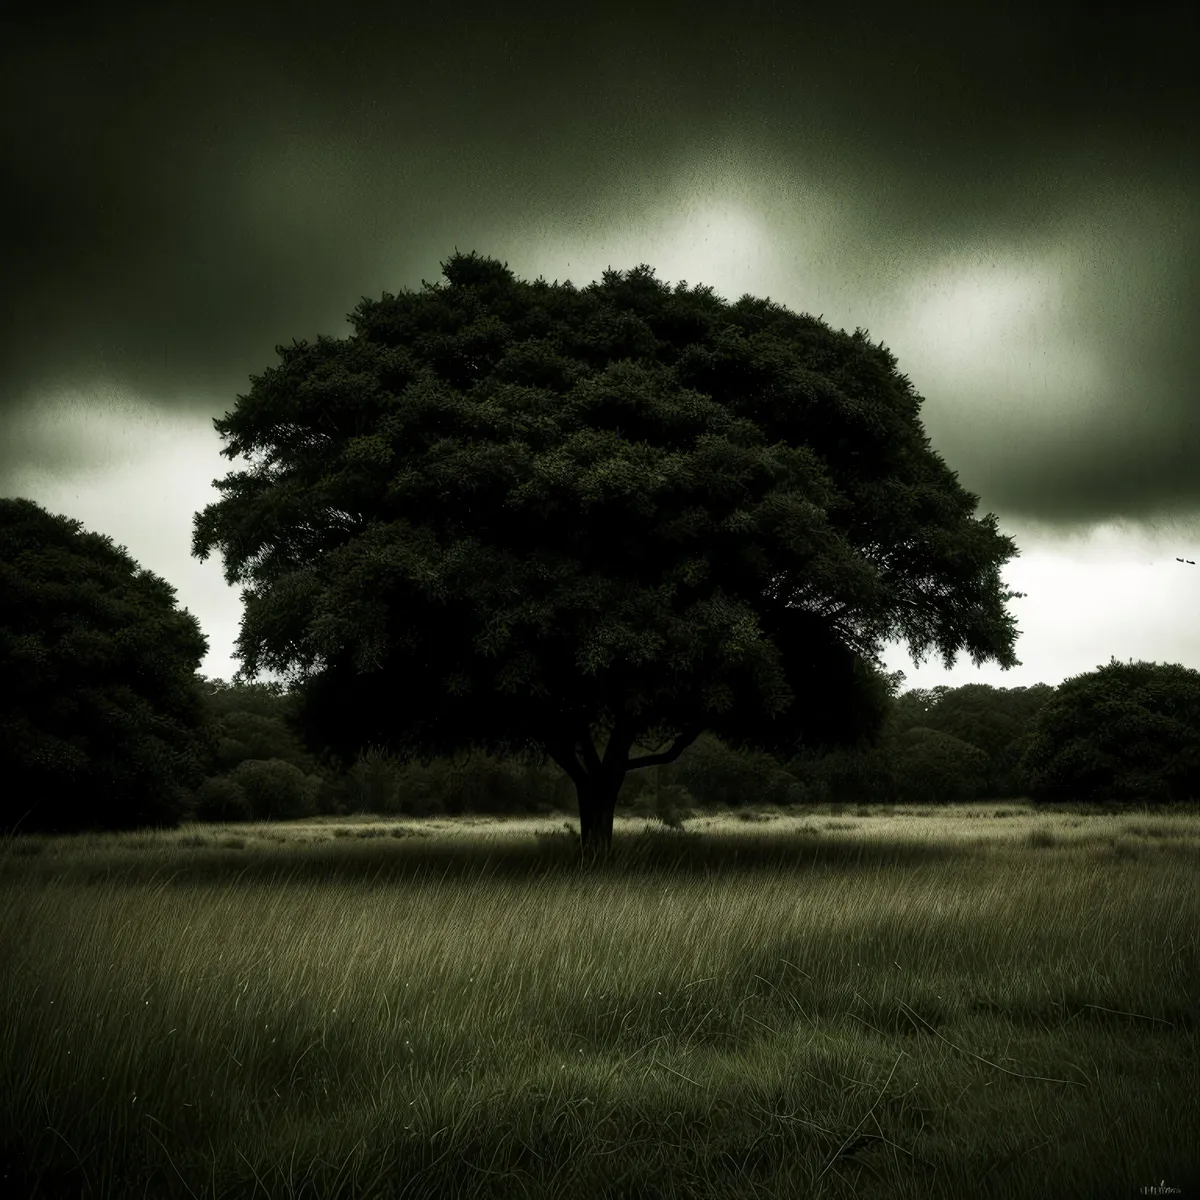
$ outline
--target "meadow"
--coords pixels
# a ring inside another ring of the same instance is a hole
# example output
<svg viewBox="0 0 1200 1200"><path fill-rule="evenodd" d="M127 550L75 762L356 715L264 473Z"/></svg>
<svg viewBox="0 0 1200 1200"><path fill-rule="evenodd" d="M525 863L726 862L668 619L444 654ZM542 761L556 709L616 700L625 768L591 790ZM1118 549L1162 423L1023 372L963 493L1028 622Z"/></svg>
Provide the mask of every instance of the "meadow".
<svg viewBox="0 0 1200 1200"><path fill-rule="evenodd" d="M618 815L613 862L580 866L576 825L558 818L323 819L291 824L187 827L158 833L14 838L0 849L0 1195L38 1197L586 1198L876 1197L882 1200L1193 1195L1199 1182L1200 817L1192 813L1033 813L1027 804L991 802L943 809L751 811L695 817L681 830Z"/></svg>

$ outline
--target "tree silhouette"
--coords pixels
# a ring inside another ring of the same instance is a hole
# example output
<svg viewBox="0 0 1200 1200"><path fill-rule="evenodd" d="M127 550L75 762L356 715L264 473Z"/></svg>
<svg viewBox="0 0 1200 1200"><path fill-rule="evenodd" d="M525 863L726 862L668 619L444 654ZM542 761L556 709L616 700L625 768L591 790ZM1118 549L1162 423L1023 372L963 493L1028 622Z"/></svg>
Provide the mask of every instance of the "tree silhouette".
<svg viewBox="0 0 1200 1200"><path fill-rule="evenodd" d="M1177 664L1113 661L1095 671L1065 680L1035 716L1018 769L1034 801L1086 800L1096 802L1147 803L1195 802L1200 796L1200 673Z"/></svg>
<svg viewBox="0 0 1200 1200"><path fill-rule="evenodd" d="M206 720L202 691L194 674L208 647L193 615L175 608L174 587L138 565L106 536L82 531L81 522L50 514L28 499L0 499L0 778L4 782L0 824L6 831L66 831L176 825L185 811L188 787L198 782L215 749L214 731Z"/></svg>
<svg viewBox="0 0 1200 1200"><path fill-rule="evenodd" d="M223 455L263 459L215 484L226 496L195 516L193 553L222 549L228 581L249 583L237 651L246 677L264 666L292 675L295 728L313 752L348 757L371 744L423 762L467 748L561 766L576 786L584 852L609 850L616 797L628 770L672 762L707 728L732 746L789 757L800 749L869 744L879 737L897 681L879 667L880 640L901 635L917 657L935 645L949 666L959 649L1013 667L1015 631L998 571L1017 552L933 450L918 418L921 401L887 349L750 295L729 306L705 287L668 289L647 265L585 287L518 281L504 263L456 253L442 268L448 284L362 302L350 316L354 336L276 347L282 363L265 371L215 427L227 442Z"/></svg>

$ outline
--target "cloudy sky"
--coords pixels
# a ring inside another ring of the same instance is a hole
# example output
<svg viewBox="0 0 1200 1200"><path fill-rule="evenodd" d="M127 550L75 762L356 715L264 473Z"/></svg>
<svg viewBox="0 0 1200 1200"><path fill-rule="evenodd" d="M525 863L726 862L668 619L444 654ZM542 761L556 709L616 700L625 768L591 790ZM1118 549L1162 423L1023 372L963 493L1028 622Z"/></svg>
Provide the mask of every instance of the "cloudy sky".
<svg viewBox="0 0 1200 1200"><path fill-rule="evenodd" d="M907 671L906 687L981 681L1007 687L1059 682L1116 658L1200 665L1200 244L1195 5L967 5L949 26L944 5L757 4L423 5L284 6L240 4L23 7L0 47L0 134L10 216L0 227L11 315L0 325L0 496L24 496L106 535L174 586L211 641L202 672L229 679L242 601L224 582L219 553L203 564L190 556L193 514L218 497L211 481L247 464L223 458L213 424L292 339L349 335L346 316L361 299L433 282L455 247L505 260L520 278L587 282L646 261L669 283L709 284L729 302L750 291L885 343L926 400L922 415L933 444L1022 550L1004 571L1021 631L1018 669L912 661L902 643L883 648L886 666Z"/></svg>

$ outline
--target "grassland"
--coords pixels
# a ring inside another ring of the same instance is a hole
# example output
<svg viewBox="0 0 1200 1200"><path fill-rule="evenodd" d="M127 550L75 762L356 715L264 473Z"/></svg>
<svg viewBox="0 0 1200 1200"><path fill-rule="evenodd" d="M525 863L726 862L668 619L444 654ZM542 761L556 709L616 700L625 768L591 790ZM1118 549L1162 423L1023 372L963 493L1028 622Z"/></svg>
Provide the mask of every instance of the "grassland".
<svg viewBox="0 0 1200 1200"><path fill-rule="evenodd" d="M695 819L681 832L617 817L617 861L580 869L575 832L560 819L326 820L283 826L193 827L157 834L15 839L0 851L0 1194L17 1196L174 1197L698 1197L877 1197L881 1200L1139 1196L1160 1183L1185 1195L1199 1183L1200 819L1195 814L1033 815L1024 804L990 804L941 811L769 813Z"/></svg>

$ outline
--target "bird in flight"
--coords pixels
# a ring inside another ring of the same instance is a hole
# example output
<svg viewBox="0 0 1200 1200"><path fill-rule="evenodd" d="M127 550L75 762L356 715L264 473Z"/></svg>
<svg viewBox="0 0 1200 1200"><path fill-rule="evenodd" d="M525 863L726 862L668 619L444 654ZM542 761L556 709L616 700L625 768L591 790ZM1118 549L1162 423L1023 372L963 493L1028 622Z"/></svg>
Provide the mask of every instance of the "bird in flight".
<svg viewBox="0 0 1200 1200"><path fill-rule="evenodd" d="M1187 564L1192 565L1196 565L1195 560L1186 560L1182 558L1177 557L1176 561L1189 563Z"/></svg>

